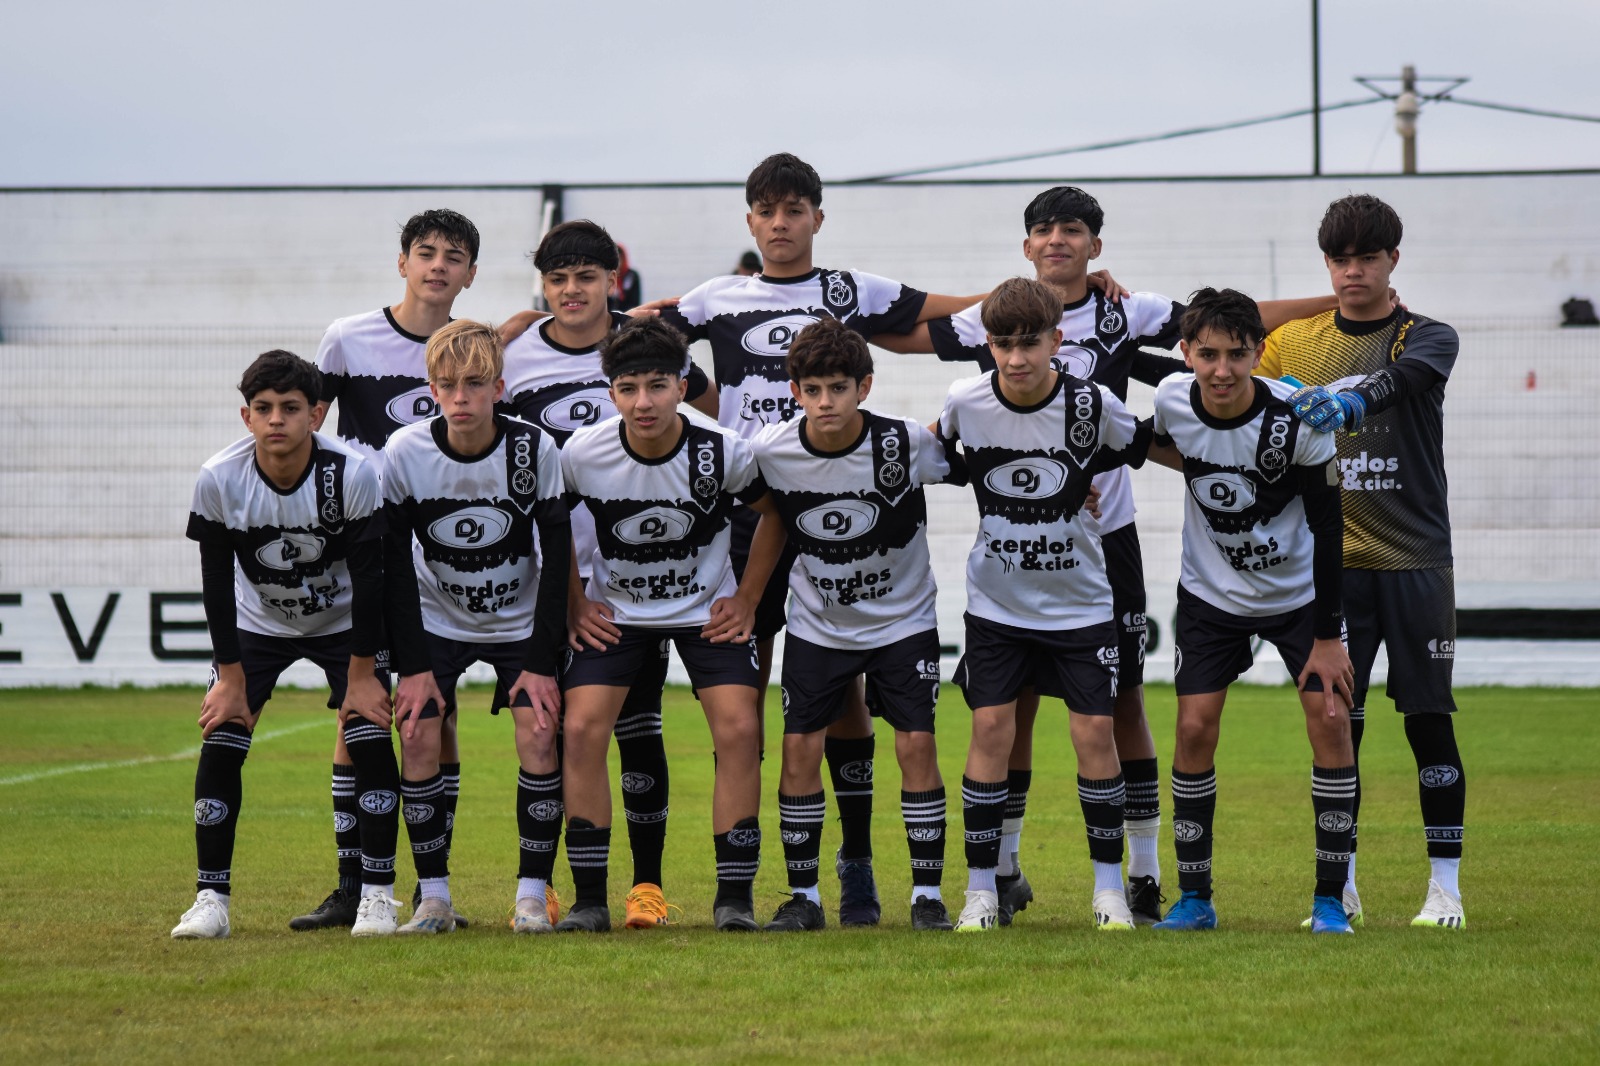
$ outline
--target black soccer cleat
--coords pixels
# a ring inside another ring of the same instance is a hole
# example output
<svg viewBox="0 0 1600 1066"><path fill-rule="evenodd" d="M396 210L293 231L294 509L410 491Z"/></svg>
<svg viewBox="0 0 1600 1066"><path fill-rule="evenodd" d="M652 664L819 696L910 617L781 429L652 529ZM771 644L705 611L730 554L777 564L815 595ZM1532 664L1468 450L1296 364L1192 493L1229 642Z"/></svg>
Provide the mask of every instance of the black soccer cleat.
<svg viewBox="0 0 1600 1066"><path fill-rule="evenodd" d="M946 906L942 900L925 896L918 896L912 905L911 916L913 930L949 931L954 928L948 914Z"/></svg>
<svg viewBox="0 0 1600 1066"><path fill-rule="evenodd" d="M876 888L871 860L847 860L836 854L836 870L840 883L839 921L842 927L876 926L880 922L881 906Z"/></svg>
<svg viewBox="0 0 1600 1066"><path fill-rule="evenodd" d="M1025 910L1034 899L1034 893L1025 875L1020 869L1014 878L997 878L997 890L999 901L998 924L1002 926L1010 926L1015 913Z"/></svg>
<svg viewBox="0 0 1600 1066"><path fill-rule="evenodd" d="M1160 885L1153 876L1129 877L1127 882L1126 895L1135 926L1154 925L1162 920L1162 904L1166 901L1160 890Z"/></svg>
<svg viewBox="0 0 1600 1066"><path fill-rule="evenodd" d="M755 918L753 904L745 900L727 900L714 903L714 924L717 931L740 932L756 932L761 929Z"/></svg>
<svg viewBox="0 0 1600 1066"><path fill-rule="evenodd" d="M825 914L819 904L812 901L803 894L795 893L792 897L780 905L773 918L763 928L768 932L797 932L821 930L826 926Z"/></svg>
<svg viewBox="0 0 1600 1066"><path fill-rule="evenodd" d="M456 929L465 929L469 927L469 921L455 909L452 903L452 914ZM411 902L412 910L414 915L421 902L420 883L415 886Z"/></svg>
<svg viewBox="0 0 1600 1066"><path fill-rule="evenodd" d="M592 933L609 932L611 928L611 923L608 906L604 904L580 903L573 906L565 917L553 926L556 932L588 932Z"/></svg>
<svg viewBox="0 0 1600 1066"><path fill-rule="evenodd" d="M351 892L341 887L334 890L311 912L291 918L288 924L292 931L307 931L331 928L349 928L354 926L360 901L359 891Z"/></svg>

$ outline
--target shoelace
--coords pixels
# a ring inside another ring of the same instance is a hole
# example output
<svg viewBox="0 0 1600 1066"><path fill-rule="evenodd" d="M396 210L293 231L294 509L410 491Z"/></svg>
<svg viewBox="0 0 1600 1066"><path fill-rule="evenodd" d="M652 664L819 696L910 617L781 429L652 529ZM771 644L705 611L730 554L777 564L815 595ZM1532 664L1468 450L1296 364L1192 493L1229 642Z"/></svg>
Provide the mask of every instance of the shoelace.
<svg viewBox="0 0 1600 1066"><path fill-rule="evenodd" d="M675 921L671 912L676 912L681 916L681 908L674 904L667 903L660 894L642 892L635 890L629 892L625 899L625 905L641 911L647 916L655 919L658 924L671 924Z"/></svg>

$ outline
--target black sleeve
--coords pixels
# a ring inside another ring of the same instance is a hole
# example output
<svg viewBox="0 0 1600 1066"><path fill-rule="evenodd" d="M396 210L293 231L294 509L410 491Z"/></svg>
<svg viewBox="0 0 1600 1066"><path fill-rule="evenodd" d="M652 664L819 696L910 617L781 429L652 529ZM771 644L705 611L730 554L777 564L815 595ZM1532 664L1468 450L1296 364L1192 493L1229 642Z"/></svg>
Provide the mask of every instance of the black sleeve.
<svg viewBox="0 0 1600 1066"><path fill-rule="evenodd" d="M1410 397L1423 394L1445 378L1438 370L1421 361L1401 360L1373 373L1349 390L1361 396L1366 405L1365 416L1369 417L1403 404Z"/></svg>
<svg viewBox="0 0 1600 1066"><path fill-rule="evenodd" d="M200 544L203 607L212 644L214 658L218 664L234 664L240 661L234 581L234 552L229 544L214 540L203 540Z"/></svg>
<svg viewBox="0 0 1600 1066"><path fill-rule="evenodd" d="M572 544L570 514L565 502L558 499L543 501L535 507L534 514L539 536L542 566L534 612L532 635L523 665L526 672L555 677L565 641Z"/></svg>
<svg viewBox="0 0 1600 1066"><path fill-rule="evenodd" d="M1333 472L1335 459L1326 466L1299 469L1307 523L1314 536L1312 569L1315 594L1313 622L1314 637L1318 639L1338 638L1342 631L1343 520L1339 485Z"/></svg>
<svg viewBox="0 0 1600 1066"><path fill-rule="evenodd" d="M945 479L943 483L960 487L970 484L970 470L957 438L946 438L941 434L936 434L938 440L943 449L946 460L950 468L950 473Z"/></svg>
<svg viewBox="0 0 1600 1066"><path fill-rule="evenodd" d="M376 539L362 539L351 545L346 561L352 585L352 621L351 654L360 657L373 657L383 648L383 541Z"/></svg>
<svg viewBox="0 0 1600 1066"><path fill-rule="evenodd" d="M705 393L709 387L709 382L706 374L699 366L691 362L686 378L687 387L685 401L691 403Z"/></svg>
<svg viewBox="0 0 1600 1066"><path fill-rule="evenodd" d="M757 474L745 488L734 493L735 498L740 502L747 505L757 502L769 494L770 488L758 472Z"/></svg>
<svg viewBox="0 0 1600 1066"><path fill-rule="evenodd" d="M1188 368L1182 359L1158 354L1140 349L1134 352L1129 378L1153 387L1172 374L1188 372Z"/></svg>
<svg viewBox="0 0 1600 1066"><path fill-rule="evenodd" d="M1132 469L1141 469L1147 457L1153 434L1153 417L1136 420L1136 432L1131 442L1122 449L1114 450L1101 447L1092 458L1088 470L1092 476L1126 465Z"/></svg>
<svg viewBox="0 0 1600 1066"><path fill-rule="evenodd" d="M384 539L382 567L387 579L383 581L384 612L390 643L391 661L396 672L402 677L427 672L433 667L424 635L420 602L411 550L412 534L409 521L399 508L391 504L385 507L388 529Z"/></svg>

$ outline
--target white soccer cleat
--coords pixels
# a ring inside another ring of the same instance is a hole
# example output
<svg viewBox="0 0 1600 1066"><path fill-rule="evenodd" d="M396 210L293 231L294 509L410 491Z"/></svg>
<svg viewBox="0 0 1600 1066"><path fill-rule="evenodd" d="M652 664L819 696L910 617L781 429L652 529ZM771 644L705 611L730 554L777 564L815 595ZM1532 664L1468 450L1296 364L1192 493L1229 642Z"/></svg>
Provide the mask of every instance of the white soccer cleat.
<svg viewBox="0 0 1600 1066"><path fill-rule="evenodd" d="M229 937L231 932L227 897L208 889L199 892L195 904L181 916L180 923L171 930L171 937L177 939L220 939Z"/></svg>
<svg viewBox="0 0 1600 1066"><path fill-rule="evenodd" d="M554 932L554 925L550 918L547 900L531 896L527 896L516 899L510 923L511 931L516 934L537 934Z"/></svg>
<svg viewBox="0 0 1600 1066"><path fill-rule="evenodd" d="M1096 929L1100 931L1131 931L1134 927L1134 919L1123 890L1102 890L1095 893L1093 900L1093 913Z"/></svg>
<svg viewBox="0 0 1600 1066"><path fill-rule="evenodd" d="M1450 893L1430 878L1425 902L1420 912L1411 922L1411 926L1456 929L1464 929L1466 924L1463 906L1460 898Z"/></svg>
<svg viewBox="0 0 1600 1066"><path fill-rule="evenodd" d="M1342 903L1349 923L1353 928L1363 924L1364 914L1359 894L1353 884L1347 882L1342 891ZM1310 928L1313 920L1309 917L1301 922L1301 928Z"/></svg>
<svg viewBox="0 0 1600 1066"><path fill-rule="evenodd" d="M438 934L451 933L456 927L451 903L447 900L426 896L417 907L411 920L398 928L396 932L401 935Z"/></svg>
<svg viewBox="0 0 1600 1066"><path fill-rule="evenodd" d="M401 901L390 897L386 892L362 897L358 904L357 916L351 930L351 935L357 937L394 935L398 930L397 909L403 905Z"/></svg>
<svg viewBox="0 0 1600 1066"><path fill-rule="evenodd" d="M999 910L998 892L987 890L967 890L965 894L966 902L954 928L957 933L984 932L994 929L997 925Z"/></svg>

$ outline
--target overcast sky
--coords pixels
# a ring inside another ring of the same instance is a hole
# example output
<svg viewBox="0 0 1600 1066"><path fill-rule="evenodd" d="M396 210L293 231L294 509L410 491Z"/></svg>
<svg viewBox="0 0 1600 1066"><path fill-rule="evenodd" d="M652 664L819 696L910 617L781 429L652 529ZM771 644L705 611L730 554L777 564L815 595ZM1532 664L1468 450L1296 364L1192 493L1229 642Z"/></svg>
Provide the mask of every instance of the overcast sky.
<svg viewBox="0 0 1600 1066"><path fill-rule="evenodd" d="M489 0L459 4L282 0L272 3L8 1L0 41L0 185L355 184L737 180L770 151L796 151L832 180L1176 131L1310 105L1310 0L1125 0L1121 3L826 0L785 5L709 0L548 3ZM1600 116L1600 2L1576 0L1322 0L1322 97L1325 105L1368 96L1354 75L1392 75L1411 62L1421 75L1470 76L1460 97ZM1041 177L1310 172L1309 117L1245 130L938 176ZM1423 108L1418 139L1421 170L1600 167L1600 124L1525 117L1441 102ZM1401 156L1389 103L1324 116L1324 173L1394 172Z"/></svg>

